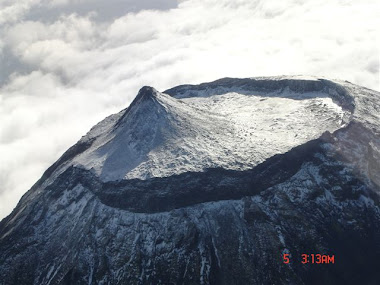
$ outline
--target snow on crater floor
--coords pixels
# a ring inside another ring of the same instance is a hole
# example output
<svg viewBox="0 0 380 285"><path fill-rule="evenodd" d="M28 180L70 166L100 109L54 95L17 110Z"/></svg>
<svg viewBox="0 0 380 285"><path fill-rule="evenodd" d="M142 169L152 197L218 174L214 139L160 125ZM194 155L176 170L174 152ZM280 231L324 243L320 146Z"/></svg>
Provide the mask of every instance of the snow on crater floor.
<svg viewBox="0 0 380 285"><path fill-rule="evenodd" d="M276 154L283 153L298 145L319 137L325 131L333 132L342 126L344 111L324 94L312 94L299 99L285 96L265 96L228 92L222 95L187 97L180 99L155 91L155 95L148 99L133 106L121 124L115 128L115 120L109 119L109 128L102 124L102 132L93 143L92 147L74 159L74 164L90 169L105 181L136 178L145 179L152 177L163 177L190 171L202 171L206 168L222 167L227 169L242 170L253 167ZM93 132L100 132L95 127ZM90 132L86 137L93 137Z"/></svg>

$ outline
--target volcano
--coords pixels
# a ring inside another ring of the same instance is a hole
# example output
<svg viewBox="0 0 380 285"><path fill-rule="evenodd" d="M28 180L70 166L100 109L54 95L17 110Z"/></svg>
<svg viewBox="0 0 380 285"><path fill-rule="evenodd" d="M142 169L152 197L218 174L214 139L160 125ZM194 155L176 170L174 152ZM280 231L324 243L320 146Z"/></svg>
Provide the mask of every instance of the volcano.
<svg viewBox="0 0 380 285"><path fill-rule="evenodd" d="M345 81L301 76L282 76L239 79L227 78L198 85L181 85L162 92L148 86L142 87L128 108L106 118L95 126L52 165L23 197L11 214L0 222L0 284L345 284L380 284L380 93ZM313 259L318 255L329 256L325 261Z"/></svg>

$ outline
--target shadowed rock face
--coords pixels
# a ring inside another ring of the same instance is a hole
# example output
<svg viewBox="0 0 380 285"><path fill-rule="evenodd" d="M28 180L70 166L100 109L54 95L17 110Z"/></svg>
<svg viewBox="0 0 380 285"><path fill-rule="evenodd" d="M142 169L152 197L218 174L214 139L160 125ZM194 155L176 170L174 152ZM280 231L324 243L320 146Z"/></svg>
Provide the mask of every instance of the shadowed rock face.
<svg viewBox="0 0 380 285"><path fill-rule="evenodd" d="M73 165L63 168L72 158L92 145L92 140L74 146L46 172L39 182L25 195L11 215L0 222L0 284L375 284L379 283L380 249L380 220L379 195L380 139L373 126L376 116L371 110L365 114L356 96L341 86L342 92L356 103L351 122L332 133L326 132L320 137L293 148L285 153L275 155L252 168L238 171L219 168L207 169L201 172L187 172L167 177L155 177L143 180L139 179L104 181L92 171ZM335 255L335 264L301 264L302 253L315 253ZM173 96L196 89L232 85L229 78L206 85L172 88ZM281 83L300 92L308 92L312 88L326 88L329 84L294 82L288 80ZM156 100L151 89L145 88L140 91L135 104L142 100ZM268 89L271 84L261 79L251 84ZM283 253L291 253L291 264L283 264ZM368 96L371 105L368 110L377 109L376 103ZM122 115L118 122L126 122Z"/></svg>
<svg viewBox="0 0 380 285"><path fill-rule="evenodd" d="M260 95L268 94L268 96L281 96L281 92L287 89L295 93L302 94L314 92L324 92L339 103L344 108L353 111L354 109L354 100L344 87L334 82L323 79L312 79L296 80L292 78L274 78L270 79L263 77L265 78L251 78L247 79L223 78L210 83L205 83L198 85L182 85L164 91L164 93L177 97L196 96L197 93L207 90L211 94L223 94L224 90L222 89L229 89L233 86L247 92L262 92ZM277 95L270 94L275 91Z"/></svg>
<svg viewBox="0 0 380 285"><path fill-rule="evenodd" d="M144 180L136 179L111 182L103 182L89 171L73 167L68 169L46 188L48 191L60 193L66 189L73 189L79 184L89 189L103 203L108 206L138 213L152 213L168 211L201 203L215 201L241 199L247 196L253 196L264 190L288 180L299 171L304 164L311 162L315 163L318 167L322 167L325 162L318 158L317 154L327 156L327 152L334 158L329 162L339 165L337 161L345 159L340 153L336 152L337 144L333 142L336 136L326 133L320 138L299 146L284 154L275 155L253 169L242 171L226 170L221 168L209 169L203 172L191 172L168 177ZM363 127L352 123L346 128L338 132L351 137L361 131L361 137L365 137L366 131ZM372 181L372 176L362 177L354 170L350 171L359 179L370 179L376 190L377 181ZM371 155L366 162L376 169L377 162L373 160ZM342 165L339 169L343 169Z"/></svg>

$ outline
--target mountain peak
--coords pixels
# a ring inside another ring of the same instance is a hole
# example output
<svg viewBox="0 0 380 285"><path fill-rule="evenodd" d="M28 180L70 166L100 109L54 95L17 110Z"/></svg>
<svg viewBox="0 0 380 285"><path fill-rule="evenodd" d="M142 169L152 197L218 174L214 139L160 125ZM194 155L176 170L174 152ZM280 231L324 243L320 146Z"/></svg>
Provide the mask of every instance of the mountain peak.
<svg viewBox="0 0 380 285"><path fill-rule="evenodd" d="M165 177L190 171L202 171L209 168L221 167L235 170L250 169L276 154L284 153L297 146L319 137L325 131L333 132L342 127L355 118L360 121L365 121L367 125L376 126L376 112L365 112L372 105L365 104L365 100L375 101L375 94L347 83L318 79L277 77L273 78L220 79L214 82L197 85L187 85L176 87L162 93L149 86L142 87L129 107L121 112L108 118L93 128L79 143L87 146L69 157L71 161L62 165L62 171L70 165L79 166L92 171L104 181L112 181L135 178L146 179L153 177Z"/></svg>
<svg viewBox="0 0 380 285"><path fill-rule="evenodd" d="M139 98L149 98L156 97L159 92L154 88L150 86L143 86L139 91L137 97L136 95L136 99Z"/></svg>
<svg viewBox="0 0 380 285"><path fill-rule="evenodd" d="M339 84L332 81L265 79L227 79L195 86L184 86L161 93L150 87L142 87L129 108L104 119L55 163L22 199L11 215L0 222L0 279L3 284L71 284L113 283L128 284L237 284L308 283L312 280L319 284L369 284L378 279L380 223L379 194L380 145L379 134L379 93L346 83ZM302 252L317 252L321 248L339 258L339 266L330 265L326 272L311 268L308 272L293 263L281 267L283 254L291 253L295 256ZM363 255L368 262L361 262Z"/></svg>
<svg viewBox="0 0 380 285"><path fill-rule="evenodd" d="M139 91L137 95L128 108L129 110L133 108L133 106L138 105L138 103L156 99L159 95L159 93L155 88L148 86L143 86Z"/></svg>
<svg viewBox="0 0 380 285"><path fill-rule="evenodd" d="M109 127L110 133L104 132L97 138L92 147L74 159L74 165L79 165L87 169L91 169L105 181L111 181L134 178L147 179L153 177L165 177L189 171L202 171L208 168L220 167L237 170L252 168L275 154L284 153L295 147L318 137L325 131L333 132L346 123L349 112L332 99L328 89L312 85L319 80L313 80L311 86L303 86L301 81L300 87L283 80L270 79L230 79L203 85L199 86L189 86L173 92L161 93L152 87L146 86L142 87L133 102L123 113L115 125Z"/></svg>

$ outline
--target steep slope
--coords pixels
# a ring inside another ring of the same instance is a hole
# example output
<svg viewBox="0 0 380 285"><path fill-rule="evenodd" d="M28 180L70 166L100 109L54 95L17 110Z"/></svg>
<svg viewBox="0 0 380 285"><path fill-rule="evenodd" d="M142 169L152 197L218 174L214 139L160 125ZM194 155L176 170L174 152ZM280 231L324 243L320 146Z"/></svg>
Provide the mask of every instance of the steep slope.
<svg viewBox="0 0 380 285"><path fill-rule="evenodd" d="M194 86L179 86L161 93L149 87L143 87L129 108L107 118L96 126L53 165L22 199L11 215L0 222L0 284L376 284L380 279L378 271L380 264L380 142L379 93L345 82L336 82L323 79L294 77L226 79ZM301 253L335 254L335 264L300 264ZM282 258L283 253L291 253L292 263L284 264Z"/></svg>
<svg viewBox="0 0 380 285"><path fill-rule="evenodd" d="M129 108L121 113L110 118L93 129L81 142L92 141L91 147L74 157L66 166L73 165L94 171L104 181L111 181L134 178L164 177L189 171L201 171L207 168L221 167L238 170L251 168L275 154L283 153L296 146L318 137L325 131L334 131L346 123L349 111L343 109L329 97L329 93L323 90L311 89L307 93L294 91L286 88L268 94L260 91L244 90L240 87L232 84L218 95L202 92L195 96L186 98L172 94L172 97L148 87L144 87ZM299 84L304 84L303 80L299 80Z"/></svg>

